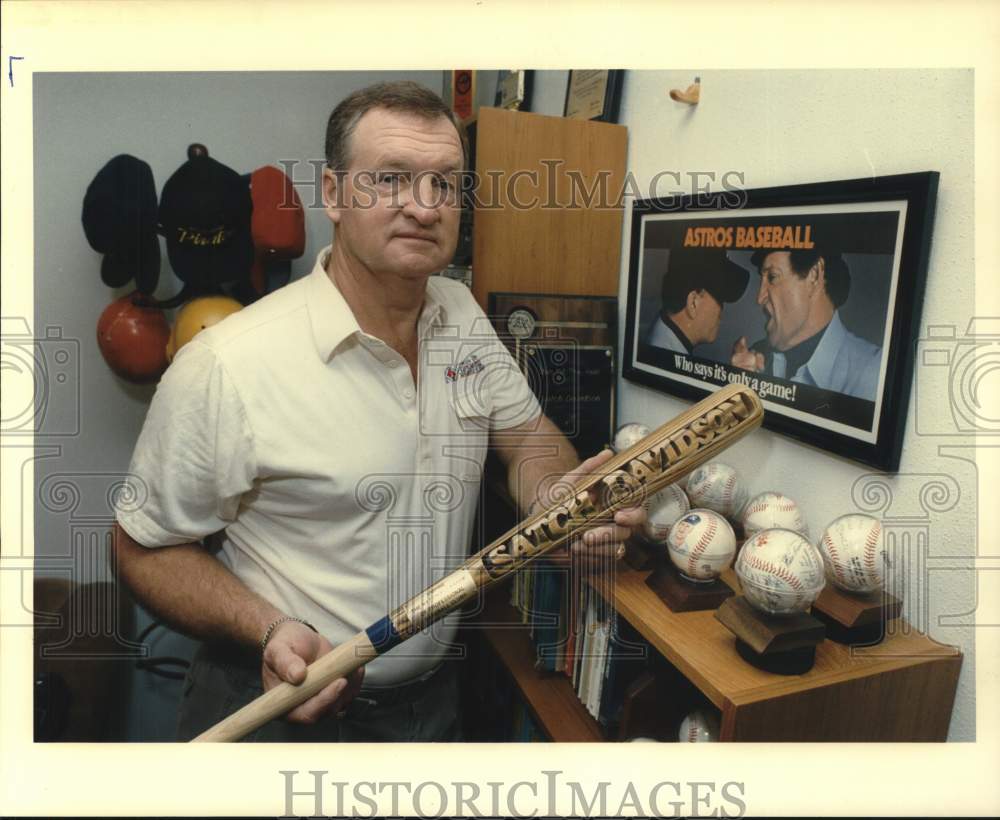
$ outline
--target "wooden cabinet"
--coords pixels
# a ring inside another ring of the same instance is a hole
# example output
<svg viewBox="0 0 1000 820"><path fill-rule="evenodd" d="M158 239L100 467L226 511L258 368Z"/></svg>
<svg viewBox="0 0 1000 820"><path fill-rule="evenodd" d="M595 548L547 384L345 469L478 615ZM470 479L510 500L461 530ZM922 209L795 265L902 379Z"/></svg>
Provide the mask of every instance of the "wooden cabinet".
<svg viewBox="0 0 1000 820"><path fill-rule="evenodd" d="M480 184L475 212L473 247L473 294L486 311L490 292L617 296L618 290L623 210L618 198L625 181L627 130L624 126L481 107L476 126L476 170Z"/></svg>

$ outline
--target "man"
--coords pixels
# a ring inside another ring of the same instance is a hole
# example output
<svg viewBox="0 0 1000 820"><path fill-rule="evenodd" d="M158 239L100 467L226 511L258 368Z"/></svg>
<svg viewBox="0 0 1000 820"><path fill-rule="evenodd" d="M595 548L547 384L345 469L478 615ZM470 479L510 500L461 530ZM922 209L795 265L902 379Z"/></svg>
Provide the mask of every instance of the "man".
<svg viewBox="0 0 1000 820"><path fill-rule="evenodd" d="M182 630L205 639L188 676L177 733L188 739L280 682L301 683L307 665L455 567L467 554L486 445L493 445L509 469L511 492L523 510L548 501L550 487L598 466L610 452L578 465L571 446L547 418L464 285L430 275L446 266L455 251L459 218L458 179L466 160L461 128L438 96L411 82L365 88L341 101L328 120L323 190L325 209L335 229L335 242L320 253L313 272L206 330L182 349L158 387L133 457L137 505L119 515L115 544L118 571L143 604ZM455 636L455 620L447 619L341 680L253 734L255 740L448 740L457 738L455 669L442 662ZM614 552L644 513L629 509L575 546L591 554ZM195 542L221 529L226 531L218 560ZM552 454L542 458L526 444L540 440Z"/></svg>
<svg viewBox="0 0 1000 820"><path fill-rule="evenodd" d="M739 301L745 290L749 276L746 269L730 261L724 251L698 248L679 248L670 252L669 267L662 281L662 305L660 315L651 328L646 343L672 351L690 355L695 345L714 342L718 335L724 303Z"/></svg>
<svg viewBox="0 0 1000 820"><path fill-rule="evenodd" d="M850 287L850 273L840 253L815 247L807 250L758 251L751 257L761 276L757 302L764 311L766 338L748 348L746 337L741 337L734 346L731 363L735 366L872 401L876 398L882 349L848 331L841 320L838 309L846 302Z"/></svg>

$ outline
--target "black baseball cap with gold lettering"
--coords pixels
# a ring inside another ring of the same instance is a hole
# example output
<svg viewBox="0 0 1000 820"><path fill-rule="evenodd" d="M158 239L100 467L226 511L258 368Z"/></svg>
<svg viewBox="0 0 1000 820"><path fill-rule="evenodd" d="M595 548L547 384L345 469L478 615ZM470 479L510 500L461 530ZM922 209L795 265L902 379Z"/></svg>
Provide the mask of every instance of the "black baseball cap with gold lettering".
<svg viewBox="0 0 1000 820"><path fill-rule="evenodd" d="M180 166L165 184L160 198L158 228L166 240L169 261L176 275L184 282L197 284L204 293L218 289L219 285L248 278L253 261L253 248L250 229L252 205L249 189L239 174L206 154L192 156Z"/></svg>
<svg viewBox="0 0 1000 820"><path fill-rule="evenodd" d="M721 304L739 301L746 289L750 273L747 269L730 260L725 250L718 248L696 248L680 247L670 250L667 271L663 280L664 301L669 303L668 295L673 294L682 299L692 290L706 290Z"/></svg>

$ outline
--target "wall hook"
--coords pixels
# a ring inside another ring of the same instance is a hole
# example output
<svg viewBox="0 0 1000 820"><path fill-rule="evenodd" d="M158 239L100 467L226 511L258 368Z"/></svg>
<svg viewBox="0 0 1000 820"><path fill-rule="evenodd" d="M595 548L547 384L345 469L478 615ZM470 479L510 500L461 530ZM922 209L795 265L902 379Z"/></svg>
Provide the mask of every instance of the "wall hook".
<svg viewBox="0 0 1000 820"><path fill-rule="evenodd" d="M672 100L684 103L691 105L697 105L700 100L700 77L695 77L694 82L683 92L677 89L672 89L669 93Z"/></svg>

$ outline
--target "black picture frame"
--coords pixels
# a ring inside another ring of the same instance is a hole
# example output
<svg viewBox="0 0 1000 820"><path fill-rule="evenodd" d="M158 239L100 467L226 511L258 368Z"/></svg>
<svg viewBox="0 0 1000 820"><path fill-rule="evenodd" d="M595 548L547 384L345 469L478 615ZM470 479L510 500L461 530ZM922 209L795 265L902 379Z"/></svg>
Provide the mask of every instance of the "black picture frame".
<svg viewBox="0 0 1000 820"><path fill-rule="evenodd" d="M628 287L622 373L625 379L680 397L697 400L726 382L739 381L757 389L765 403L764 427L886 472L898 471L913 377L915 352L926 279L939 173L929 172L639 200L632 207ZM843 270L851 277L846 299L835 305L835 318L800 346L796 345L812 326L797 325L804 309L786 298L810 283L816 292L843 298ZM704 324L690 324L707 292L722 309L714 340ZM733 366L733 345L742 338L754 350L753 367L765 362L764 372ZM699 296L678 314L678 290ZM793 251L806 273L788 273ZM738 298L733 298L741 278L740 270L746 270L746 285ZM771 284L761 287L761 262ZM675 333L683 323L695 339ZM783 363L788 366L784 378L776 375Z"/></svg>
<svg viewBox="0 0 1000 820"><path fill-rule="evenodd" d="M625 69L605 69L608 76L603 99L603 104L600 114L590 117L591 121L614 123L618 121ZM569 105L574 83L574 76L580 70L569 70L567 84L563 116L567 116L569 112Z"/></svg>

